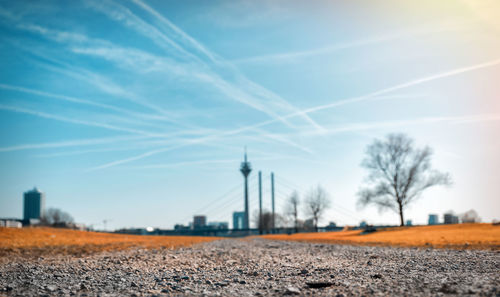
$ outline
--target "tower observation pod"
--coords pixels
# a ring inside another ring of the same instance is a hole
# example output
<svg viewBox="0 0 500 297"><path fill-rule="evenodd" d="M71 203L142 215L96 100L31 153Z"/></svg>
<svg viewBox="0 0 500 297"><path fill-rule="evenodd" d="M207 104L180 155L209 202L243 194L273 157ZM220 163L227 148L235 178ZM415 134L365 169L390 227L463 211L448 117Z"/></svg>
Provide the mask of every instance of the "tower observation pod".
<svg viewBox="0 0 500 297"><path fill-rule="evenodd" d="M241 164L240 170L243 175L245 180L244 187L244 202L245 206L244 207L244 211L245 215L244 216L243 229L249 229L249 209L248 188L248 177L252 170L250 162L247 161L247 155L246 150L245 148L244 160Z"/></svg>

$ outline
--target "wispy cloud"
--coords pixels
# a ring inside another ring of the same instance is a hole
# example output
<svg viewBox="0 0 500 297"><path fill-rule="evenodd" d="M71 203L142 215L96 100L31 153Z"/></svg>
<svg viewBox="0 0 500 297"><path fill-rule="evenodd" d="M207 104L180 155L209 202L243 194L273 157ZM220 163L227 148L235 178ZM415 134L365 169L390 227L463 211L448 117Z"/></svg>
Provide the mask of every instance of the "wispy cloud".
<svg viewBox="0 0 500 297"><path fill-rule="evenodd" d="M255 109L271 114L273 118L284 122L278 114L270 111L267 100L260 100L242 89L207 70L209 66L203 66L193 70L190 63L182 65L175 61L160 57L135 49L118 47L109 42L90 38L82 34L56 30L28 23L23 22L18 24L18 28L38 34L60 43L78 44L78 47L72 47L74 53L96 55L115 62L119 65L126 63L133 66L135 71L160 70L169 74L173 73L191 78L195 77L211 86L215 86L229 97L233 98ZM164 110L145 102L112 82L107 78L87 70L55 60L51 57L42 57L50 61L52 65L40 63L43 68L77 79L85 81L97 87L106 93L131 101L166 115ZM185 41L198 52L202 52L212 61L216 60L215 56L196 41L162 16L140 1L135 2L157 18L160 17L160 25L172 29L181 41ZM249 89L260 97L272 99L280 109L290 109L289 104L277 95L269 91L239 75L239 80L244 82ZM126 9L121 11L127 16L136 29L150 28L151 26ZM56 95L53 98L108 108L105 104L95 104L89 101L79 100L73 97ZM167 44L174 45L175 49L180 50L185 57L195 57L175 42L171 40ZM160 43L164 44L168 37L158 31L153 30L153 35L162 37ZM305 117L317 130L322 128L307 116ZM30 89L39 95L53 95L55 94L45 94ZM170 113L167 119L177 124L181 124L171 119ZM116 18L116 10L112 17ZM289 141L290 145L298 146ZM120 112L132 113L124 110ZM33 54L40 55L39 51ZM117 111L116 107L110 109ZM17 91L28 91L19 89Z"/></svg>
<svg viewBox="0 0 500 297"><path fill-rule="evenodd" d="M247 79L232 65L215 54L210 51L199 42L176 26L165 17L143 2L139 0L133 0L137 5L152 15L156 21L158 27L153 26L143 20L128 9L121 5L108 0L106 4L91 2L93 7L104 13L114 20L122 22L147 37L151 39L159 45L166 49L173 49L177 51L177 55L189 60L192 60L200 64L198 78L216 87L226 95L234 100L238 101L264 113L284 123L288 126L294 127L289 122L283 119L280 115L283 111L288 112L296 110L291 104L279 96ZM235 77L237 81L232 81L225 79L212 69L225 72L224 76ZM322 128L307 115L301 116L318 129ZM209 62L217 64L214 67L210 66ZM169 54L173 54L170 50Z"/></svg>
<svg viewBox="0 0 500 297"><path fill-rule="evenodd" d="M161 153L166 152L175 148L177 148L175 146L173 147L162 148L160 149L154 150L143 153L142 154L127 158L118 160L97 166L94 167L87 170L87 172L104 169L131 162L134 161L142 159Z"/></svg>
<svg viewBox="0 0 500 297"><path fill-rule="evenodd" d="M65 76L73 78L79 81L84 81L105 93L130 102L139 106L144 107L151 111L157 112L162 120L168 121L180 125L186 125L176 120L173 114L161 107L152 103L129 90L117 84L109 78L93 71L63 62L52 55L46 54L39 48L31 48L26 46L21 43L14 41L10 41L14 45L38 58L46 62L34 60L32 63L53 72L59 73ZM98 44L102 47L104 43L109 46L111 43L89 38L83 34L78 34L82 38L60 38L52 39L61 42L68 42L76 39L85 41L94 45ZM43 27L38 26L39 30L32 31L33 33L42 32L48 30L53 33L42 35L48 37L64 33L63 36L69 35L69 32L61 32ZM31 28L32 25L27 26L19 26L20 29ZM77 43L81 46L80 42Z"/></svg>
<svg viewBox="0 0 500 297"><path fill-rule="evenodd" d="M35 157L42 158L50 158L61 157L72 156L88 154L97 153L109 152L128 151L139 149L137 147L126 145L128 146L126 146L107 148L88 149L82 150L77 150L58 152L53 153L41 154L34 155Z"/></svg>
<svg viewBox="0 0 500 297"><path fill-rule="evenodd" d="M337 125L327 128L327 132L321 134L328 134L328 135L340 133L364 131L391 128L391 129L405 126L418 125L426 125L447 123L450 124L461 124L487 122L493 122L500 121L500 114L475 114L473 115L450 116L438 117L425 117L407 120L387 121L376 121L368 122L350 123ZM306 136L312 136L319 135L317 131L312 130L311 132L304 131L299 135Z"/></svg>
<svg viewBox="0 0 500 297"><path fill-rule="evenodd" d="M164 117L162 116L136 112L126 109L112 105L102 103L85 99L75 97L52 93L34 89L18 86L0 83L0 88L2 89L25 93L40 96L53 98L59 100L76 103L89 106L97 107L106 110L117 112L128 115L138 118L142 119L146 119L156 121L169 121Z"/></svg>
<svg viewBox="0 0 500 297"><path fill-rule="evenodd" d="M234 167L234 164L238 164L241 160L237 159L220 159L216 160L210 159L203 160L187 161L181 162L177 162L162 164L153 164L151 165L137 166L133 168L141 168L145 169L154 168L158 169L176 167L181 167L195 165L221 164L229 164ZM274 157L256 157L252 158L252 161L267 161L272 160L289 159L293 159L296 157L286 156L278 156Z"/></svg>
<svg viewBox="0 0 500 297"><path fill-rule="evenodd" d="M422 84L428 82L444 78L450 77L469 72L495 66L500 64L500 59L496 59L481 63L470 66L463 67L448 71L431 75L403 83L390 87L386 88L361 96L347 99L335 102L306 109L298 113L299 114L303 112L306 113L310 113L339 106L356 102L364 101L374 97L395 91Z"/></svg>
<svg viewBox="0 0 500 297"><path fill-rule="evenodd" d="M448 71L431 75L413 80L376 91L361 96L353 97L333 102L328 104L320 105L302 110L302 111L289 114L283 117L290 118L298 116L304 113L311 113L341 106L370 100L374 100L380 96L395 91L418 85L428 82L444 78L450 77L469 72L499 65L500 63L500 59L496 59L470 66L463 67ZM274 123L276 120L268 120L257 124L248 126L241 129L238 131L248 130L265 126Z"/></svg>
<svg viewBox="0 0 500 297"><path fill-rule="evenodd" d="M100 144L114 143L119 142L134 140L138 140L146 138L145 136L119 136L115 137L98 138L86 139L82 139L66 141L55 142L45 143L37 143L27 144L5 147L0 147L0 152L7 152L25 150L56 148L72 147L89 146Z"/></svg>
<svg viewBox="0 0 500 297"><path fill-rule="evenodd" d="M102 128L115 131L125 132L142 135L153 137L161 137L165 135L160 133L153 133L136 129L130 128L121 127L109 124L83 120L76 119L48 113L40 111L10 105L0 104L0 109L14 112L28 114L44 118L49 119L80 125Z"/></svg>
<svg viewBox="0 0 500 297"><path fill-rule="evenodd" d="M296 51L247 57L232 60L233 63L241 64L252 63L276 63L293 61L299 59L324 55L331 54L337 51L375 45L401 39L413 38L416 36L428 35L452 31L455 31L463 27L463 24L438 23L425 28L401 30L398 32L393 32L389 34L384 34L379 36L351 41L342 42L322 47Z"/></svg>

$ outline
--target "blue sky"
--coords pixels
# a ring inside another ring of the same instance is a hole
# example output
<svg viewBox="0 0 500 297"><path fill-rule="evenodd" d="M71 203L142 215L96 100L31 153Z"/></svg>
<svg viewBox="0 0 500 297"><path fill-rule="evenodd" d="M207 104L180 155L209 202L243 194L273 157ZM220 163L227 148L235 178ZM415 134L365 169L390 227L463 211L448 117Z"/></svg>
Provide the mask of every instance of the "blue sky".
<svg viewBox="0 0 500 297"><path fill-rule="evenodd" d="M264 178L264 204L270 208L269 175L272 170L276 174L277 208L281 212L284 200L294 188L302 195L319 183L331 194L333 204L322 223L357 224L364 219L371 223L398 223L396 213L379 213L376 208L356 209L356 194L366 175L360 165L367 144L392 132L403 132L414 138L419 146L430 145L434 150L433 167L452 174L453 187L431 189L408 209L406 217L417 223L425 223L429 213L462 212L474 208L485 221L500 219L499 168L500 72L500 7L497 1L420 1L413 3L397 1L319 1L312 3L288 1L88 1L0 1L0 127L0 217L20 217L22 213L22 193L36 185L46 193L48 207L58 207L72 214L77 221L103 228L102 220L109 220L108 228L149 226L167 228L177 223L187 223L193 214L206 213L209 221L230 221L231 212L243 209L242 178L238 170L245 145L254 169L251 175L251 210L257 209L256 172L262 169Z"/></svg>

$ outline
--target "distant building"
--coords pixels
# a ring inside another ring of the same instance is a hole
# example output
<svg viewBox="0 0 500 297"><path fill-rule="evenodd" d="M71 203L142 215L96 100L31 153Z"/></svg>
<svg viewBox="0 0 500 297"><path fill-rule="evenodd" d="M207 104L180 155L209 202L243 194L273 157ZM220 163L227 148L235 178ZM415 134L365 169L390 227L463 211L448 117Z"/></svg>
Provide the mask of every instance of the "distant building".
<svg viewBox="0 0 500 297"><path fill-rule="evenodd" d="M209 228L212 229L216 229L227 230L229 227L229 223L227 222L209 222L208 225Z"/></svg>
<svg viewBox="0 0 500 297"><path fill-rule="evenodd" d="M437 214L429 214L428 221L428 225L435 225L439 224L439 219Z"/></svg>
<svg viewBox="0 0 500 297"><path fill-rule="evenodd" d="M177 231L188 231L192 228L190 226L186 226L181 224L177 224L174 226L174 230Z"/></svg>
<svg viewBox="0 0 500 297"><path fill-rule="evenodd" d="M476 211L471 209L471 210L468 211L464 213L459 216L461 222L464 223L477 223L481 222L481 220Z"/></svg>
<svg viewBox="0 0 500 297"><path fill-rule="evenodd" d="M0 219L0 227L15 228L21 228L22 226L21 220L15 219Z"/></svg>
<svg viewBox="0 0 500 297"><path fill-rule="evenodd" d="M406 222L406 226L412 226L412 220L407 220Z"/></svg>
<svg viewBox="0 0 500 297"><path fill-rule="evenodd" d="M43 215L45 203L45 194L35 187L33 190L28 191L24 193L24 222L31 222L34 220L40 220Z"/></svg>
<svg viewBox="0 0 500 297"><path fill-rule="evenodd" d="M205 228L207 224L207 220L206 216L202 215L195 215L193 219L193 229L200 229Z"/></svg>
<svg viewBox="0 0 500 297"><path fill-rule="evenodd" d="M359 225L359 227L363 228L367 226L367 222L365 221L361 221Z"/></svg>
<svg viewBox="0 0 500 297"><path fill-rule="evenodd" d="M313 219L308 219L304 221L304 226L303 226L305 230L314 230L314 223Z"/></svg>
<svg viewBox="0 0 500 297"><path fill-rule="evenodd" d="M245 212L233 212L233 229L243 229L245 214Z"/></svg>
<svg viewBox="0 0 500 297"><path fill-rule="evenodd" d="M454 215L451 213L448 213L444 214L444 224L458 224L459 221L458 216Z"/></svg>

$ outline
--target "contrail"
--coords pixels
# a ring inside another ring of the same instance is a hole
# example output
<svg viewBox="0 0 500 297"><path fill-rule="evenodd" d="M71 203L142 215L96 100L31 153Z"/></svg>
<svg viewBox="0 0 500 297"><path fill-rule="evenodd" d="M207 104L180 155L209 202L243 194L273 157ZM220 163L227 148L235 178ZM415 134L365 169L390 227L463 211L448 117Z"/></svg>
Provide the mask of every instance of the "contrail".
<svg viewBox="0 0 500 297"><path fill-rule="evenodd" d="M161 149L151 151L132 157L115 161L111 162L85 170L88 172L107 168L126 163L145 158L154 155L174 149L177 147L173 146L175 147L169 147Z"/></svg>
<svg viewBox="0 0 500 297"><path fill-rule="evenodd" d="M485 122L500 121L500 114L480 114L476 115L467 115L443 117L426 117L408 120L386 121L363 122L347 124L333 127L324 134L335 134L339 133L361 131L385 128L398 127L412 125L443 123L459 124L468 123ZM315 131L300 133L301 136L313 136L319 134Z"/></svg>
<svg viewBox="0 0 500 297"><path fill-rule="evenodd" d="M11 111L19 113L23 113L54 120L70 123L88 126L103 128L117 131L126 132L148 136L153 137L161 137L165 135L157 133L152 133L140 130L125 128L107 124L80 120L51 114L39 111L18 107L0 104L0 109Z"/></svg>
<svg viewBox="0 0 500 297"><path fill-rule="evenodd" d="M14 146L6 147L0 147L0 152L4 152L24 150L34 149L57 148L63 147L82 146L110 143L114 142L123 141L142 139L147 138L147 136L121 136L117 137L99 138L89 139L85 139L65 141L48 143L44 143L26 144Z"/></svg>
<svg viewBox="0 0 500 297"><path fill-rule="evenodd" d="M249 80L237 71L237 69L226 61L222 60L189 35L183 31L155 10L140 0L135 0L134 3L156 18L163 27L171 31L174 36L180 38L182 42L194 49L208 58L209 61L215 63L219 66L230 70L235 75L239 76L238 82L243 83L246 87L254 90L257 94L245 90L236 84L229 82L218 74L207 69L212 68L199 57L188 51L171 38L150 24L147 23L126 8L117 3L110 1L118 10L111 14L110 7L105 8L99 3L92 6L114 19L122 22L125 20L126 25L135 29L161 46L163 42L167 42L168 45L173 47L186 57L192 58L203 66L204 70L196 77L216 87L229 97L264 113L292 128L296 128L277 113L270 110L269 105L257 98L262 96L270 101L275 103L274 107L286 107L293 111L297 109L284 99L261 86ZM301 116L317 129L321 131L321 126L314 121L306 114ZM120 19L115 15L120 13Z"/></svg>
<svg viewBox="0 0 500 297"><path fill-rule="evenodd" d="M431 81L452 76L484 68L495 66L500 64L500 59L497 59L486 62L478 64L472 66L464 67L449 71L432 75L425 77L413 80L374 92L363 96L347 99L329 104L323 105L318 106L304 110L298 113L285 116L285 118L292 117L299 115L302 113L309 113L334 107L350 103L363 101L379 95L421 84Z"/></svg>
<svg viewBox="0 0 500 297"><path fill-rule="evenodd" d="M495 66L500 64L500 59L497 59L471 66L464 67L441 73L436 74L413 80L387 88L382 89L365 95L350 98L334 102L329 104L321 105L283 116L286 119L298 116L305 113L307 114L318 111L332 108L348 104L365 101L381 95L402 89L432 81L439 79L453 76L472 71ZM277 121L272 119L234 131L240 132L268 125Z"/></svg>
<svg viewBox="0 0 500 297"><path fill-rule="evenodd" d="M87 171L91 171L103 169L135 161L142 159L165 152L174 150L189 146L195 144L203 144L207 142L221 137L229 134L225 133L216 135L211 135L203 137L187 140L185 140L185 143L155 150L149 151L142 154L127 158L110 162L105 164L94 167L87 170ZM263 136L274 140L288 144L307 152L312 154L312 151L278 135L265 135Z"/></svg>
<svg viewBox="0 0 500 297"><path fill-rule="evenodd" d="M154 120L172 122L172 121L165 117L146 114L134 112L123 108L107 104L97 102L85 99L69 96L59 94L51 93L29 88L0 83L0 88L3 89L26 93L35 95L40 96L52 98L69 102L77 103L79 104L97 107L111 111L113 111L133 116L139 118Z"/></svg>
<svg viewBox="0 0 500 297"><path fill-rule="evenodd" d="M212 62L216 62L217 58L208 50L196 40L182 30L166 18L151 7L140 0L133 0L131 1L154 16L169 27L176 33L186 40L199 51L209 58Z"/></svg>
<svg viewBox="0 0 500 297"><path fill-rule="evenodd" d="M208 160L203 160L189 161L173 163L161 164L146 165L142 166L137 166L137 168L160 168L158 169L165 168L176 167L180 166L191 165L216 164L225 164L223 163L233 164L242 161L238 159L226 159L216 160L206 159ZM255 161L267 161L271 160L290 159L295 158L290 156L278 156L274 157L262 157L252 158L252 162Z"/></svg>
<svg viewBox="0 0 500 297"><path fill-rule="evenodd" d="M301 113L309 113L321 110L332 108L343 105L364 101L370 99L374 99L383 94L421 84L427 82L460 74L484 68L495 66L500 64L500 59L498 59L478 64L472 66L464 67L441 73L432 75L422 78L417 79L401 84L370 93L366 95L346 99L329 104L318 106L304 110L298 113L293 113L283 117L287 118L295 117ZM271 119L256 124L210 136L205 138L205 141L209 141L224 136L228 136L238 134L250 130L262 127L276 122L276 119Z"/></svg>
<svg viewBox="0 0 500 297"><path fill-rule="evenodd" d="M400 39L407 37L414 37L416 36L434 34L444 32L455 31L463 26L463 24L453 24L446 23L442 24L436 24L432 27L419 29L413 29L392 33L364 39L342 42L328 46L300 51L254 56L232 60L232 62L239 64L241 63L264 62L273 62L283 60L291 60L306 57L328 54L336 51L360 47L387 42Z"/></svg>

